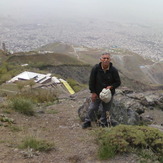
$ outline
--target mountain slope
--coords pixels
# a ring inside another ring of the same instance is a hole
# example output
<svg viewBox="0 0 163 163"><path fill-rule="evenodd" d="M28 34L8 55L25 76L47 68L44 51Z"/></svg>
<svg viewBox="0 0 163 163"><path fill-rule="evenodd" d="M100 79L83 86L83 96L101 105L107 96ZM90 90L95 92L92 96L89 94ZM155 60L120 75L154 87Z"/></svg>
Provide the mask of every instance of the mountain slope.
<svg viewBox="0 0 163 163"><path fill-rule="evenodd" d="M151 65L149 65L141 66L141 69L144 73L145 74L154 82L152 83L156 83L158 84L163 83L163 71L162 73L163 69L163 61L161 61L156 63L155 63Z"/></svg>
<svg viewBox="0 0 163 163"><path fill-rule="evenodd" d="M66 54L52 53L37 53L35 52L31 54L25 53L16 54L11 56L7 61L8 62L23 64L23 63L25 64L26 63L31 64L29 63L36 64L41 63L45 65L60 65L67 64L72 65L70 64L75 65L80 65L85 64L81 61L80 61L73 57L65 55Z"/></svg>
<svg viewBox="0 0 163 163"><path fill-rule="evenodd" d="M67 53L75 51L74 50L72 46L64 43L58 42L54 43L51 43L43 46L34 50L39 51L52 51L56 53Z"/></svg>
<svg viewBox="0 0 163 163"><path fill-rule="evenodd" d="M88 83L89 76L90 72L92 66L100 61L100 57L103 52L107 51L111 52L112 61L114 66L119 70L122 81L122 85L131 87L132 88L140 90L146 88L151 89L150 85L161 86L162 88L163 80L163 75L162 71L163 67L163 62L156 63L151 60L145 58L133 52L123 49L113 48L115 49L102 49L90 48L82 46L81 47L62 43L56 43L41 47L42 52L37 52L37 51L25 53L17 53L10 57L7 61L9 62L13 62L21 64L26 63L33 65L38 68L45 69L52 73L58 74L65 78L72 78L82 83ZM64 52L62 53L56 53L52 51ZM44 50L45 47L45 52Z"/></svg>
<svg viewBox="0 0 163 163"><path fill-rule="evenodd" d="M81 61L91 65L93 65L99 62L99 58L102 53L108 51L110 51L112 55L112 61L119 71L126 76L131 79L147 84L163 84L163 74L162 72L163 62L156 63L149 59L147 59L135 53L128 50L115 48L111 49L104 48L98 49L94 48L90 48L81 46L81 47L73 45L69 45L64 43L52 43L54 44L49 44L45 46L40 48L42 51L47 50L57 52L62 52L67 55L76 58Z"/></svg>

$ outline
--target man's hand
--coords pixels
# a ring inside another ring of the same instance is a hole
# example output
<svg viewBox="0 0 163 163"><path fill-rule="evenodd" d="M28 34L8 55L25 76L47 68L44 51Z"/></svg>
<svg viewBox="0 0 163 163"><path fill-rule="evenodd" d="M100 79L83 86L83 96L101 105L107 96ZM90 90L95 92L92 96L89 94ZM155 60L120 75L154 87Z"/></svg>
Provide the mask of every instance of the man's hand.
<svg viewBox="0 0 163 163"><path fill-rule="evenodd" d="M106 89L112 89L114 87L111 86L107 86Z"/></svg>
<svg viewBox="0 0 163 163"><path fill-rule="evenodd" d="M91 98L93 102L97 99L98 95L96 93L92 93Z"/></svg>

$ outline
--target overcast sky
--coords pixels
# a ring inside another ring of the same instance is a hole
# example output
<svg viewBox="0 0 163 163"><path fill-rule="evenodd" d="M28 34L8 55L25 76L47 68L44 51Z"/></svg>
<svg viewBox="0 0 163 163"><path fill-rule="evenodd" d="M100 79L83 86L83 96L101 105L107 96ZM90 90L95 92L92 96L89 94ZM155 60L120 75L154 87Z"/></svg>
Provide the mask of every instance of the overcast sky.
<svg viewBox="0 0 163 163"><path fill-rule="evenodd" d="M0 16L24 17L29 18L51 17L74 18L84 17L95 18L105 18L109 20L116 20L136 22L149 22L156 23L163 22L163 0L0 0Z"/></svg>

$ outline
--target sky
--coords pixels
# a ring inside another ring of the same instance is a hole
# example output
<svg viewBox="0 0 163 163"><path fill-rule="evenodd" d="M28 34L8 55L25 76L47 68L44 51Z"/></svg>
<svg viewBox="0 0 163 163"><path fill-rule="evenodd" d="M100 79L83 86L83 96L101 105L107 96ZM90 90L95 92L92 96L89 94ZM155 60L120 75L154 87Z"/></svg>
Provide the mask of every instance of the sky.
<svg viewBox="0 0 163 163"><path fill-rule="evenodd" d="M163 0L0 0L0 17L7 16L9 17L26 18L28 19L45 17L74 18L78 18L82 17L89 18L102 18L112 20L122 21L141 22L149 22L156 23L163 22Z"/></svg>

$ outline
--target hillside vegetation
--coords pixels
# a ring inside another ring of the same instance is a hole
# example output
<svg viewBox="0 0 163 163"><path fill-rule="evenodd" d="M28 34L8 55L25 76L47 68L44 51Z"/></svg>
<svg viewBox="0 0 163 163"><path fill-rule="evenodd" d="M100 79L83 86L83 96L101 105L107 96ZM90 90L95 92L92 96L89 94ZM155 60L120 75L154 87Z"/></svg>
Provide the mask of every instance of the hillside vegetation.
<svg viewBox="0 0 163 163"><path fill-rule="evenodd" d="M99 49L95 48L90 48L82 46L69 45L65 43L52 43L54 44L49 44L38 49L41 50L47 50L55 52L63 53L69 56L71 56L87 64L93 65L99 61L99 58L102 53L107 51L111 52L112 56L112 60L113 64L117 67L118 70L122 72L122 74L125 74L125 77L130 78L128 79L134 80L138 82L144 83L148 85L153 84L158 85L162 85L163 83L162 78L163 80L163 75L162 71L163 67L163 62L159 61L161 62L156 63L153 61L147 58L142 57L142 56L130 51L126 49L115 48L111 49L107 48L103 48Z"/></svg>
<svg viewBox="0 0 163 163"><path fill-rule="evenodd" d="M157 163L162 162L163 146L163 135L161 131L145 126L118 125L118 126L105 129L99 127L96 123L92 123L92 130L82 130L80 121L77 110L82 105L84 101L89 95L89 90L87 89L78 92L73 95L64 92L60 92L56 87L36 88L28 81L10 85L2 84L0 97L0 149L0 160L4 162L23 163L33 162L37 163L44 162L69 163L97 162L104 163L109 161L111 163L123 163L130 162L135 163L142 162ZM78 84L82 83L87 85L91 68L94 64L98 62L100 49L78 48L76 47L75 51L71 51L66 54L47 52L49 53L41 53L36 51L24 53L20 52L9 56L2 54L1 59L0 75L1 83L5 83L6 80L22 71L43 71L66 79L78 89ZM138 72L141 65L146 63L153 64L153 61L147 61L143 58L135 54L120 49L112 51L112 61L119 70L122 81L122 86L128 86L138 91L152 88L145 82L149 77L142 78L143 73L139 74ZM144 94L133 96L130 89L119 91L123 98L126 91L127 97L131 96L131 100L128 102L124 101L132 114L131 110L134 105L131 101L144 98ZM154 109L156 102L151 100L147 94L147 100L144 101L145 105L150 101L150 106L147 110ZM10 89L10 94L1 92L5 89ZM135 108L140 110L140 105L136 102ZM162 112L160 109L157 118L161 116ZM24 67L20 65L27 63L30 65ZM118 101L123 103L122 99ZM120 110L124 112L123 108Z"/></svg>
<svg viewBox="0 0 163 163"><path fill-rule="evenodd" d="M72 78L77 81L83 83L83 84L88 83L89 74L91 67L95 64L99 62L99 58L101 54L106 51L110 51L112 55L112 61L114 66L119 70L122 81L122 85L138 90L162 88L163 80L162 82L163 77L162 75L163 63L161 62L156 63L151 60L144 58L141 56L128 50L124 49L115 48L111 49L104 48L100 49L94 48L87 48L89 47L70 45L65 43L61 43L57 42L58 43L52 43L41 47L36 50L38 51L24 52L20 52L8 57L7 63L12 64L10 63L19 65L28 63L31 71L32 69L50 72L61 77L65 79L68 78Z"/></svg>
<svg viewBox="0 0 163 163"><path fill-rule="evenodd" d="M43 54L45 53L40 54L38 53L31 54L25 53L27 54L19 54L10 56L7 60L7 62L12 63L23 64L27 63L33 65L38 65L39 67L39 64L46 65L61 65L65 64L72 65L80 65L84 64L84 63L80 61L73 57L65 55L66 54L52 53L47 53Z"/></svg>
<svg viewBox="0 0 163 163"><path fill-rule="evenodd" d="M74 51L73 47L67 44L63 44L59 42L55 42L57 43L51 43L47 45L45 45L39 48L35 49L35 51L52 51L56 53L65 53L74 52Z"/></svg>

